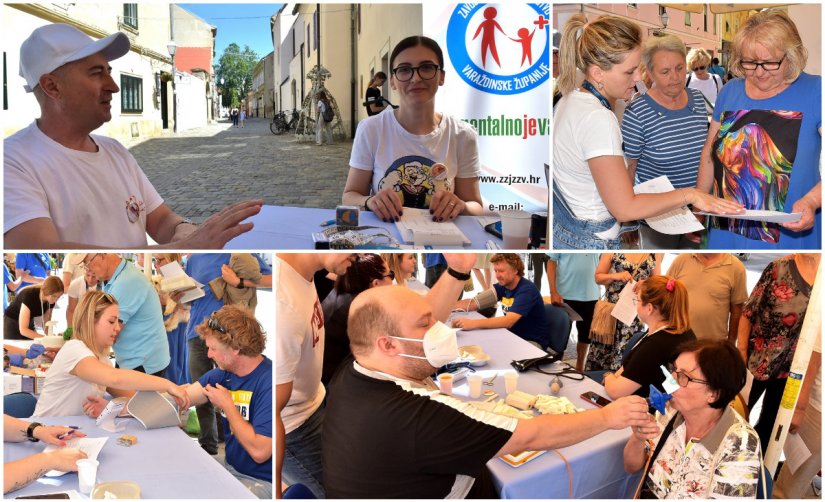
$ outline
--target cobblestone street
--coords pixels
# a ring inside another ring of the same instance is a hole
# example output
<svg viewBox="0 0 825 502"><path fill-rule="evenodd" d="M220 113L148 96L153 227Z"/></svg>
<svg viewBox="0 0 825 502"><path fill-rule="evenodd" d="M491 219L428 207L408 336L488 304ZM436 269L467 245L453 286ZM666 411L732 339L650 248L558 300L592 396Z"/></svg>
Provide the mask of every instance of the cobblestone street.
<svg viewBox="0 0 825 502"><path fill-rule="evenodd" d="M293 134L273 135L269 129L269 119L260 118L247 121L245 128L233 128L228 119L200 128L126 144L150 180L169 206L178 213L199 222L229 204L246 199L261 198L269 205L332 208L339 204L347 176L351 139L329 146L316 146L313 141L297 142Z"/></svg>

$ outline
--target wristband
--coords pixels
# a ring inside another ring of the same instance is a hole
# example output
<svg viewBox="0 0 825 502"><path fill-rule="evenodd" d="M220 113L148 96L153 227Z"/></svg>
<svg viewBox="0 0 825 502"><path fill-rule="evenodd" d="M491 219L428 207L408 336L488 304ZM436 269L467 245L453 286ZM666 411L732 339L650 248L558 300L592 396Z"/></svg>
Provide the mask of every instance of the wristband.
<svg viewBox="0 0 825 502"><path fill-rule="evenodd" d="M33 434L34 430L38 427L42 426L42 424L38 422L34 422L30 423L26 431L26 436L29 441L33 442L37 442L41 441L39 439L34 437Z"/></svg>
<svg viewBox="0 0 825 502"><path fill-rule="evenodd" d="M465 282L471 278L471 274L469 273L462 273L455 270L450 267L447 268L447 273L456 279L460 281Z"/></svg>
<svg viewBox="0 0 825 502"><path fill-rule="evenodd" d="M364 201L364 210L369 210L368 203L370 199L374 197L375 196L368 196Z"/></svg>

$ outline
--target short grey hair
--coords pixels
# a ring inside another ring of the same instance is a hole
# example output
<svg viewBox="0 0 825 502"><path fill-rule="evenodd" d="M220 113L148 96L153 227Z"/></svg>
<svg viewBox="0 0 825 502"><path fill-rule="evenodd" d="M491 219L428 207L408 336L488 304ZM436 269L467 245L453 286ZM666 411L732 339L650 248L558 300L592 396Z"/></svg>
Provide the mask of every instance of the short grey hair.
<svg viewBox="0 0 825 502"><path fill-rule="evenodd" d="M653 72L653 57L657 51L668 51L681 54L682 58L685 58L687 51L686 47L683 41L674 35L664 35L662 36L652 36L647 39L644 44L642 54L642 61L644 65L649 71Z"/></svg>

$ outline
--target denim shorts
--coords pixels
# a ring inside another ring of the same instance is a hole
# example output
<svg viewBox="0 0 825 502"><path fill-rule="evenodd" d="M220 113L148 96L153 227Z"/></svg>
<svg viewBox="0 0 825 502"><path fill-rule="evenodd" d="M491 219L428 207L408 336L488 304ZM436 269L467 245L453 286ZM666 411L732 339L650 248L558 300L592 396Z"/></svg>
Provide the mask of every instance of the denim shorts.
<svg viewBox="0 0 825 502"><path fill-rule="evenodd" d="M595 234L609 230L617 224L617 220L612 217L606 220L601 221L583 220L576 217L554 185L553 194L553 249L584 249L607 250L617 250L621 248L621 240L620 235L612 239L600 239ZM629 230L623 227L622 232Z"/></svg>

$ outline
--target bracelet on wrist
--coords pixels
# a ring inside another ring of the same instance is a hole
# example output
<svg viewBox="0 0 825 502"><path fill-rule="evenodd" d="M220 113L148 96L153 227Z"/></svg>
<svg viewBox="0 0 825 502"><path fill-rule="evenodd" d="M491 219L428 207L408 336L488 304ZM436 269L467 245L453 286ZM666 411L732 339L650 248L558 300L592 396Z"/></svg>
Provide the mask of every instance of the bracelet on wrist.
<svg viewBox="0 0 825 502"><path fill-rule="evenodd" d="M364 201L364 210L369 210L368 203L374 196L368 196Z"/></svg>
<svg viewBox="0 0 825 502"><path fill-rule="evenodd" d="M453 269L454 268L448 267L447 269L447 273L453 277L460 281L466 281L470 279L472 274L468 273L462 273Z"/></svg>

